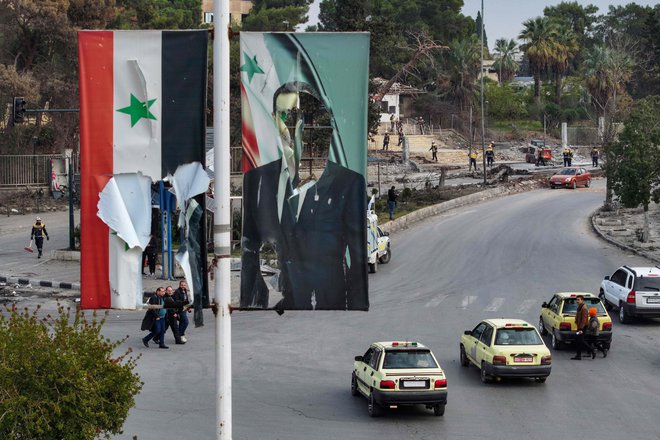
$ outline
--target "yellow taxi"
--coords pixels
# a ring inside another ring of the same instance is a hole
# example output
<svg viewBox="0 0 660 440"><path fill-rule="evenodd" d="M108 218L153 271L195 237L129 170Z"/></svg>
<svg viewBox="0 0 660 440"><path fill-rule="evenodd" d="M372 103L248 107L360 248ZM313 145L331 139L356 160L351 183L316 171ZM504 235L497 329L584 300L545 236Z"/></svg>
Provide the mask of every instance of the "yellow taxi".
<svg viewBox="0 0 660 440"><path fill-rule="evenodd" d="M395 409L399 406L421 404L434 411L434 415L439 416L444 415L447 398L447 380L444 372L430 349L418 342L389 341L391 342L373 342L364 355L355 357L351 383L351 392L353 396L363 395L368 401L368 414L373 417L380 415L385 408Z"/></svg>
<svg viewBox="0 0 660 440"><path fill-rule="evenodd" d="M564 344L574 342L577 330L575 322L575 316L577 308L576 298L580 295L584 297L587 310L593 307L597 309L597 315L600 325L599 332L596 338L596 344L603 348L604 355L610 349L612 335L612 321L600 298L590 293L582 292L558 292L549 301L542 304L539 321L539 330L542 335L550 335L552 348L556 350L561 349Z"/></svg>
<svg viewBox="0 0 660 440"><path fill-rule="evenodd" d="M487 319L482 321L472 330L465 331L460 340L460 364L467 368L471 362L481 370L481 379L484 384L503 377L527 377L534 378L538 383L543 383L550 374L552 359L551 354L534 326L522 320L516 319Z"/></svg>

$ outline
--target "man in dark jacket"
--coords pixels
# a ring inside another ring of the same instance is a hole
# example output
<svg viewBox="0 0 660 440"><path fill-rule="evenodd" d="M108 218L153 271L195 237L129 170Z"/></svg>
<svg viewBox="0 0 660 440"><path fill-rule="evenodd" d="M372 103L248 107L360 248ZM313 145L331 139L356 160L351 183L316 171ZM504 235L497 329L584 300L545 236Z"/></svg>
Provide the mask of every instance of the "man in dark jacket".
<svg viewBox="0 0 660 440"><path fill-rule="evenodd" d="M149 347L149 341L153 339L159 341L159 348L168 349L164 342L165 328L165 324L167 312L165 308L159 309L148 309L143 320L141 329L151 331L148 335L142 339L144 346ZM164 305L164 289L160 287L156 289L156 294L149 298L148 304L153 305Z"/></svg>
<svg viewBox="0 0 660 440"><path fill-rule="evenodd" d="M586 351L595 356L593 348L588 347L585 342L585 333L588 328L589 321L587 308L584 302L584 297L581 295L577 295L576 300L578 307L576 312L575 321L577 329L575 342L576 346L576 355L570 359L575 360L580 360L581 358L582 351Z"/></svg>
<svg viewBox="0 0 660 440"><path fill-rule="evenodd" d="M187 314L189 309L184 308L184 306L190 304L190 300L187 283L184 279L179 282L179 287L174 291L173 298L175 302L182 304L182 307L177 309L178 321L180 338L184 343L187 342L185 335L186 330L189 324L189 322Z"/></svg>
<svg viewBox="0 0 660 440"><path fill-rule="evenodd" d="M37 217L31 231L31 240L34 239L38 250L38 258L42 258L42 253L43 241L44 235L48 241L49 240L49 236L46 230L45 226L42 222L40 217Z"/></svg>

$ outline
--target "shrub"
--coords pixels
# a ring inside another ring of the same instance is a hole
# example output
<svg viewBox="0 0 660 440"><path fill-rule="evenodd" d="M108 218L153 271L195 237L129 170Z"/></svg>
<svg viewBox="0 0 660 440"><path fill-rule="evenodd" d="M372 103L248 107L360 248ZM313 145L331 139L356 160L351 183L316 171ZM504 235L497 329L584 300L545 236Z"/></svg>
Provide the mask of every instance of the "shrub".
<svg viewBox="0 0 660 440"><path fill-rule="evenodd" d="M11 440L68 440L104 438L120 433L130 408L134 406L134 396L138 394L143 384L134 370L137 358L130 356L131 349L118 356L112 353L127 339L112 342L101 335L101 328L106 319L97 319L95 312L91 321L81 312L76 312L71 321L71 311L58 304L57 316L38 317L39 306L31 313L27 308L20 312L15 305L0 314L0 438Z"/></svg>

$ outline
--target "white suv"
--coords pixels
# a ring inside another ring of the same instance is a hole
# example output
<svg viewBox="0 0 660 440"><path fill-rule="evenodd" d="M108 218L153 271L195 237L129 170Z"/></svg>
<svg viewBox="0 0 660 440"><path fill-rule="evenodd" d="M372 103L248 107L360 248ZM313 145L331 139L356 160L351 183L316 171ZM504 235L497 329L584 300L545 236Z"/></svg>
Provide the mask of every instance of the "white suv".
<svg viewBox="0 0 660 440"><path fill-rule="evenodd" d="M614 307L619 309L619 319L621 323L629 323L634 316L660 317L660 266L650 267L636 267L622 266L614 272L612 276L606 276L601 285L599 296L609 310Z"/></svg>

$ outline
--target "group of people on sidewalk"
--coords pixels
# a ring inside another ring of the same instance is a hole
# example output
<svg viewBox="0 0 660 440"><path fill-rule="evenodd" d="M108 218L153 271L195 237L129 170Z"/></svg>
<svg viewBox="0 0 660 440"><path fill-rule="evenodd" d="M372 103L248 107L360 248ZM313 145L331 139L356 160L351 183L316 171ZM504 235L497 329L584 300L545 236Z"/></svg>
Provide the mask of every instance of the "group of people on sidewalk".
<svg viewBox="0 0 660 440"><path fill-rule="evenodd" d="M148 300L148 305L162 306L159 308L154 308L148 309L142 321L141 330L150 332L142 340L144 346L149 348L149 342L153 340L160 348L165 349L169 348L165 343L165 338L168 328L171 329L176 344L184 344L188 341L185 336L186 329L188 328L189 322L187 314L192 310L187 306L191 303L187 284L185 280L181 280L177 289L173 290L172 286L162 287L158 287L153 295Z"/></svg>

